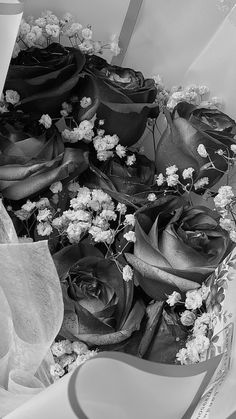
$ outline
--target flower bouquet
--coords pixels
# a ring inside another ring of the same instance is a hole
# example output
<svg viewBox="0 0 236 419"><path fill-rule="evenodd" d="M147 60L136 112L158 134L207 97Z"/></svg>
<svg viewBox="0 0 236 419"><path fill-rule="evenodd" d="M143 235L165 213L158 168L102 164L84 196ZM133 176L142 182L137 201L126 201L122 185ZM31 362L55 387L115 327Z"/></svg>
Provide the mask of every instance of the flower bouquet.
<svg viewBox="0 0 236 419"><path fill-rule="evenodd" d="M226 387L229 374L235 312L232 296L234 292L236 226L235 221L235 192L231 183L231 174L236 158L236 122L220 110L221 101L211 97L207 86L190 86L185 89L166 89L159 78L145 79L141 72L112 65L100 56L105 44L94 42L91 27L84 28L69 15L59 18L50 11L38 18L22 21L0 106L0 189L7 213L2 210L7 223L7 236L12 232L19 248L29 250L22 253L21 267L27 274L25 281L30 284L29 265L33 265L33 277L37 278L40 295L60 313L55 321L54 313L49 313L49 319L55 333L46 343L50 348L50 366L43 368L60 389L63 383L71 388L89 367L102 359L119 361L148 373L152 367L157 377L193 378L185 404L181 396L172 413L163 413L164 417L202 418L211 407L221 385ZM50 282L47 277L55 266L60 283L58 300L53 299L52 291L44 289ZM145 137L153 149L153 161L147 158L143 151ZM87 411L78 399L72 410L83 417ZM165 118L165 130L158 136L159 113ZM72 46L61 46L60 39L67 36ZM51 255L41 256L46 241ZM113 41L108 47L119 53L118 44ZM18 314L20 323L28 312L24 309ZM95 379L94 388L90 388L90 397L98 392ZM39 361L30 372L38 375ZM25 387L34 386L26 376ZM16 258L11 248L7 257ZM145 129L151 133L149 137L143 136ZM20 261L13 259L17 270ZM157 386L164 386L161 378ZM216 186L220 179L223 186ZM150 418L154 411L150 406Z"/></svg>

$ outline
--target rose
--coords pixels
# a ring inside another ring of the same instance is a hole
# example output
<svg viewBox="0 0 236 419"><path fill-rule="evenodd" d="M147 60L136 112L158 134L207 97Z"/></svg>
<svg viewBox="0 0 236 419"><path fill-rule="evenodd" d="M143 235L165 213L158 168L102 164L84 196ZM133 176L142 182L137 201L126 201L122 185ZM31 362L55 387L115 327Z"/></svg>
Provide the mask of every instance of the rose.
<svg viewBox="0 0 236 419"><path fill-rule="evenodd" d="M138 300L132 307L133 293L133 284L132 280L127 282L123 280L121 272L119 271L115 262L104 258L103 254L93 246L80 243L81 244L69 246L56 253L53 257L62 285L65 309L64 320L60 334L65 337L74 339L75 337L85 342L90 345L103 345L119 343L129 338L134 331L138 330L145 311L143 303Z"/></svg>
<svg viewBox="0 0 236 419"><path fill-rule="evenodd" d="M16 121L11 121L11 114L6 116L2 115L0 119L0 190L4 197L14 200L25 198L38 192L48 187L55 182L66 178L72 173L78 175L87 168L87 153L79 149L65 148L60 135L54 126L48 130L41 131L41 133L33 136L27 130L25 124L25 116L17 112ZM24 119L19 121L22 117Z"/></svg>
<svg viewBox="0 0 236 419"><path fill-rule="evenodd" d="M193 289L197 289L202 282L212 273L230 250L230 241L227 233L220 228L216 213L205 207L200 206L192 207L184 207L181 198L170 196L158 199L155 203L136 212L136 242L134 246L134 254L126 254L127 260L135 269L137 279L140 285L151 298L157 299L166 299L171 292L176 291L184 292Z"/></svg>
<svg viewBox="0 0 236 419"><path fill-rule="evenodd" d="M154 80L144 78L141 72L137 72L129 68L124 68L110 65L102 58L96 56L92 56L87 59L85 69L87 76L78 84L78 89L79 101L84 96L90 96L92 100L92 105L85 109L80 108L78 114L80 119L90 119L96 113L98 118L104 120L103 127L107 134L117 134L120 139L120 144L129 146L138 141L144 132L148 117L155 118L158 116L159 110L157 103L154 103L157 92L155 85Z"/></svg>
<svg viewBox="0 0 236 419"><path fill-rule="evenodd" d="M158 173L164 173L168 166L176 165L178 167L181 180L184 183L188 182L181 177L183 170L191 167L194 169L193 176L194 183L202 178L207 177L209 181L207 185L209 187L213 186L223 175L228 170L228 162L227 158L230 153L230 145L235 143L231 135L223 131L213 129L213 126L222 127L228 126L233 127L231 119L217 110L215 114L208 109L204 110L198 110L192 105L184 103L179 103L174 109L172 117L166 110L167 123L167 127L161 137L156 150L156 166ZM199 154L197 150L200 143L204 146L208 155L204 157ZM206 124L203 120L210 123L211 118L212 126ZM220 155L224 152L224 156Z"/></svg>
<svg viewBox="0 0 236 419"><path fill-rule="evenodd" d="M154 184L155 168L155 164L145 156L140 154L135 154L136 159L133 165L129 166L126 163L126 157L122 158L115 156L111 158L97 167L91 164L90 169L85 172L83 178L84 184L90 187L97 187L106 190L112 197L120 202L132 205L132 204L137 205L141 204L145 202L149 193L155 191Z"/></svg>
<svg viewBox="0 0 236 419"><path fill-rule="evenodd" d="M17 58L13 59L9 69L5 85L5 89L9 89L16 90L20 95L21 101L17 104L17 108L27 112L35 112L41 114L49 113L52 116L58 116L63 102L68 100L79 80L81 71L84 65L85 61L84 55L78 49L70 48L66 48L57 43L53 43L44 49L34 47L20 52Z"/></svg>
<svg viewBox="0 0 236 419"><path fill-rule="evenodd" d="M235 121L226 114L217 109L199 108L193 105L186 102L180 102L175 108L180 116L190 121L193 125L197 126L202 130L220 139L222 135L228 136L232 138L236 132L236 125Z"/></svg>

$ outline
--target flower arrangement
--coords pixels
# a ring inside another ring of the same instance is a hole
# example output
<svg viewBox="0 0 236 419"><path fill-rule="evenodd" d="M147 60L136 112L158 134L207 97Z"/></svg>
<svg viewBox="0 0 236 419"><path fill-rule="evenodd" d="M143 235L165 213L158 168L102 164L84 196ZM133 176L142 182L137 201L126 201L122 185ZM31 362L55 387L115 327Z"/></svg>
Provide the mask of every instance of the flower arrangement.
<svg viewBox="0 0 236 419"><path fill-rule="evenodd" d="M155 362L176 363L188 365L208 359L212 354L217 319L221 316L226 281L213 276L215 270L227 261L236 239L235 210L235 193L230 183L230 172L236 160L236 122L222 112L222 100L212 97L207 86L166 89L159 77L147 80L140 71L111 65L99 55L106 46L118 54L119 48L115 38L107 45L92 40L92 30L73 21L69 13L60 19L51 12L46 12L36 19L31 18L22 21L0 106L0 189L8 212L12 219L18 236L24 241L39 241L46 238L60 281L64 304L64 320L51 352L56 362L51 369L52 376L56 379L102 350L123 351ZM152 131L155 144L155 155L152 162L143 153L139 141L146 128ZM167 126L157 142L155 135L159 112L165 115ZM63 37L69 37L71 47L64 47L58 42ZM226 184L218 188L217 183L224 176ZM198 198L205 203L193 204Z"/></svg>

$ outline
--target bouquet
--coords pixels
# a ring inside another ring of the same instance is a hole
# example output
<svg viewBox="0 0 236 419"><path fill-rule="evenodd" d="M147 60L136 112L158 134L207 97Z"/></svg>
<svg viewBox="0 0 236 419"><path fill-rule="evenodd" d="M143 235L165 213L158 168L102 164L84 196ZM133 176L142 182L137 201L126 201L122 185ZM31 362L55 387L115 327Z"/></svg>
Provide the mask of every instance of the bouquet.
<svg viewBox="0 0 236 419"><path fill-rule="evenodd" d="M104 45L92 40L92 30L74 22L69 14L60 19L51 12L47 12L37 19L22 22L1 101L0 113L0 188L4 204L19 239L31 243L46 240L59 278L64 305L63 320L51 348L53 359L50 369L51 376L55 381L99 353L105 351L122 352L154 362L187 366L204 362L226 352L229 357L230 346L225 344L225 332L232 334L231 321L232 314L224 307L235 261L234 244L236 240L235 207L235 192L231 184L231 172L236 159L236 122L221 110L222 102L217 98L211 98L207 86L166 89L159 77L147 80L140 71L110 65L101 55ZM145 129L152 134L153 162L144 155L142 139ZM159 113L165 116L166 127L157 140ZM72 45L66 48L58 42L67 35ZM118 45L113 41L109 47L119 53ZM223 184L218 188L217 183L220 179Z"/></svg>

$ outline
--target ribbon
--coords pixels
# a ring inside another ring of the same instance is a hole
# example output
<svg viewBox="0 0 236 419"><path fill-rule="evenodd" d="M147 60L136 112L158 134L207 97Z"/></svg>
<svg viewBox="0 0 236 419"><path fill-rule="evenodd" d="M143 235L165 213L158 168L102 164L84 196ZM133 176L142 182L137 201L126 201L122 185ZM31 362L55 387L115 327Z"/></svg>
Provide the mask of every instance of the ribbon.
<svg viewBox="0 0 236 419"><path fill-rule="evenodd" d="M120 55L113 57L112 61L112 65L116 65L121 66L121 65L123 61L131 38L136 24L137 20L143 1L144 0L130 0L129 6L126 14L120 34L119 39L119 45L121 49Z"/></svg>

